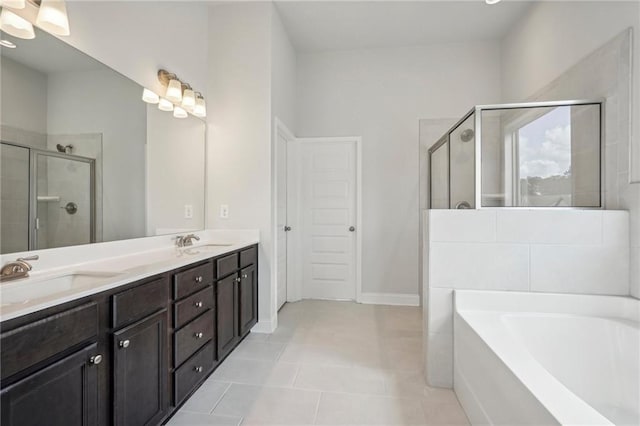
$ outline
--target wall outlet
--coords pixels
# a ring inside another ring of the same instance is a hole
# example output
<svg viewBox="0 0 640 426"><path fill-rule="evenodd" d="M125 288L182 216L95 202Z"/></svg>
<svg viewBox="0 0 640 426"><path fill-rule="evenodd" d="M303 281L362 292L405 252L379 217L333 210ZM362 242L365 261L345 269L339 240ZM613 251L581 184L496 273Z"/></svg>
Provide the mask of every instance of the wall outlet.
<svg viewBox="0 0 640 426"><path fill-rule="evenodd" d="M220 206L220 218L224 219L228 219L229 217L229 206L225 204L224 204Z"/></svg>
<svg viewBox="0 0 640 426"><path fill-rule="evenodd" d="M184 205L184 218L187 219L192 219L193 217L193 206L188 204Z"/></svg>

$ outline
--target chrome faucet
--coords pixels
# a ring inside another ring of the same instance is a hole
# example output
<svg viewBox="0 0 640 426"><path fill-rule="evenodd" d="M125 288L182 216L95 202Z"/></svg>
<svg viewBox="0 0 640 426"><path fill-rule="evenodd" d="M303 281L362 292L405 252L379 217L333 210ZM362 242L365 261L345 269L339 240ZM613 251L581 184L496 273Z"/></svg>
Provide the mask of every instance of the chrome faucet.
<svg viewBox="0 0 640 426"><path fill-rule="evenodd" d="M179 247L186 247L191 246L193 245L193 241L194 239L198 241L201 239L196 235L194 234L189 234L185 236L177 236L176 239L176 246Z"/></svg>
<svg viewBox="0 0 640 426"><path fill-rule="evenodd" d="M29 276L29 273L32 269L32 265L26 261L38 260L40 256L36 255L27 257L21 258L16 259L16 261L10 262L4 265L0 270L0 281L6 281L21 278L25 278Z"/></svg>

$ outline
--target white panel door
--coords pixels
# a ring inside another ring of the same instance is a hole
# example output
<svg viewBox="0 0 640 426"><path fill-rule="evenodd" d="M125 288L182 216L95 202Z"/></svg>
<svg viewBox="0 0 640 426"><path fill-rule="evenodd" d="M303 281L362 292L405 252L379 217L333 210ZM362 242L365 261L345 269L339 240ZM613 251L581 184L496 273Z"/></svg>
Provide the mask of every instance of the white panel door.
<svg viewBox="0 0 640 426"><path fill-rule="evenodd" d="M287 233L285 229L287 225L287 139L284 132L278 131L277 135L276 158L276 191L277 249L276 253L277 271L277 308L280 309L287 300Z"/></svg>
<svg viewBox="0 0 640 426"><path fill-rule="evenodd" d="M356 141L313 141L299 143L299 187L297 212L300 226L298 238L300 249L299 257L302 282L302 298L310 298L348 300L356 300L356 240L355 236L356 214Z"/></svg>

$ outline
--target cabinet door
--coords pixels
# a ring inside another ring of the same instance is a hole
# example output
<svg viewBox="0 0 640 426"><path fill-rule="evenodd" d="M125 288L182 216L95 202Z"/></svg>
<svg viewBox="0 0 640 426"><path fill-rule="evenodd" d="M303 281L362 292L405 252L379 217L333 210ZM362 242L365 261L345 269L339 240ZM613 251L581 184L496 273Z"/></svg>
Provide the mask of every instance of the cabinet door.
<svg viewBox="0 0 640 426"><path fill-rule="evenodd" d="M217 325L218 353L218 359L221 360L231 351L237 342L238 330L238 315L237 302L238 298L237 283L239 279L236 273L216 283Z"/></svg>
<svg viewBox="0 0 640 426"><path fill-rule="evenodd" d="M167 335L167 313L166 309L116 332L113 337L114 363L114 400L115 408L114 417L116 425L137 426L158 424L165 415L168 407L167 390L167 379L168 373L167 360L168 356Z"/></svg>
<svg viewBox="0 0 640 426"><path fill-rule="evenodd" d="M246 335L257 322L257 277L255 265L240 270L239 295L238 294L239 305L239 318L240 324L239 331L239 335L242 336Z"/></svg>
<svg viewBox="0 0 640 426"><path fill-rule="evenodd" d="M106 395L99 396L97 372L101 358L97 358L97 345L93 344L57 362L34 373L22 380L2 390L1 397L1 425L6 426L37 426L41 425L56 426L91 426L99 424L97 406L99 397L106 397Z"/></svg>

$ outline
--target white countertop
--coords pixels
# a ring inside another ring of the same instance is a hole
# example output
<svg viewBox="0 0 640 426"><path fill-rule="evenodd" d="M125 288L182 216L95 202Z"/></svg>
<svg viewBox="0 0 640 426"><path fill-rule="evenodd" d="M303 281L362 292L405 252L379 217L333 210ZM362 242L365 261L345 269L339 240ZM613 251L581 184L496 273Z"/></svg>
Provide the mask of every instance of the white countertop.
<svg viewBox="0 0 640 426"><path fill-rule="evenodd" d="M164 237L152 237L157 240L142 239L116 242L34 252L29 254L39 254L47 268L39 270L39 261L31 262L34 268L29 278L0 283L0 322L12 319L44 309L122 286L142 279L237 250L259 242L258 233L247 231L217 233L213 230L195 233L202 239L190 247L176 248L170 236ZM4 263L22 254L1 256L0 260ZM65 254L69 259L65 262L59 254Z"/></svg>

